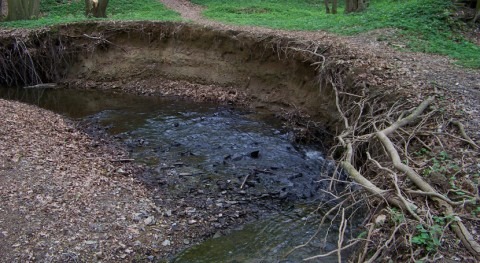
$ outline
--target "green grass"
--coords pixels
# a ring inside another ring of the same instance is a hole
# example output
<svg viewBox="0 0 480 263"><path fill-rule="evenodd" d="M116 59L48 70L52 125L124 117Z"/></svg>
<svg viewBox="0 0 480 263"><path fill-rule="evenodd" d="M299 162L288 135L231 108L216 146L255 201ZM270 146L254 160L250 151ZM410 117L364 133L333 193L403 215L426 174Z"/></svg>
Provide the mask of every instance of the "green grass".
<svg viewBox="0 0 480 263"><path fill-rule="evenodd" d="M464 39L458 30L463 26L461 22L452 19L450 15L452 6L451 1L445 0L371 0L370 5L366 11L355 14L344 14L343 1L341 1L337 15L326 14L323 0L246 0L239 1L223 0L193 0L192 2L206 6L205 16L210 18L228 23L244 25L252 25L291 30L324 30L339 34L350 35L383 28L389 28L398 29L395 38L405 41L407 50L446 55L457 60L459 64L469 67L480 68L480 47Z"/></svg>
<svg viewBox="0 0 480 263"><path fill-rule="evenodd" d="M60 4L55 0L41 0L41 18L34 20L25 20L0 23L0 27L13 27L32 28L80 21L93 20L93 18L85 18L85 4L84 0L64 0L65 4ZM108 20L181 20L179 14L166 8L157 0L110 0L107 11ZM96 19L99 20L106 20L104 19Z"/></svg>

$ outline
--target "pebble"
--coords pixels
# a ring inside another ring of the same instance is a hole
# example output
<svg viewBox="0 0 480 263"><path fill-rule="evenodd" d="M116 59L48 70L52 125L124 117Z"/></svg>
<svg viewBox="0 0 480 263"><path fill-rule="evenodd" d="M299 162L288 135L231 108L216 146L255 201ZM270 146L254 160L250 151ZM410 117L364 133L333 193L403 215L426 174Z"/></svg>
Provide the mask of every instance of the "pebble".
<svg viewBox="0 0 480 263"><path fill-rule="evenodd" d="M132 244L135 246L140 246L143 244L141 242L137 240L138 241L136 241Z"/></svg>
<svg viewBox="0 0 480 263"><path fill-rule="evenodd" d="M150 225L154 225L156 223L155 218L154 216L150 216L145 219L144 220L145 225L150 226Z"/></svg>
<svg viewBox="0 0 480 263"><path fill-rule="evenodd" d="M189 245L190 243L191 242L187 239L184 239L183 242L185 245Z"/></svg>
<svg viewBox="0 0 480 263"><path fill-rule="evenodd" d="M222 235L220 231L218 231L214 234L213 238L218 238L222 236Z"/></svg>
<svg viewBox="0 0 480 263"><path fill-rule="evenodd" d="M144 218L144 214L142 213L136 213L132 216L134 217L132 218L134 222L139 222L143 219L141 218Z"/></svg>
<svg viewBox="0 0 480 263"><path fill-rule="evenodd" d="M163 246L170 246L171 245L171 241L169 240L164 240L162 243Z"/></svg>
<svg viewBox="0 0 480 263"><path fill-rule="evenodd" d="M192 207L187 207L185 211L186 213L190 215L191 214L195 213L196 211L196 209Z"/></svg>

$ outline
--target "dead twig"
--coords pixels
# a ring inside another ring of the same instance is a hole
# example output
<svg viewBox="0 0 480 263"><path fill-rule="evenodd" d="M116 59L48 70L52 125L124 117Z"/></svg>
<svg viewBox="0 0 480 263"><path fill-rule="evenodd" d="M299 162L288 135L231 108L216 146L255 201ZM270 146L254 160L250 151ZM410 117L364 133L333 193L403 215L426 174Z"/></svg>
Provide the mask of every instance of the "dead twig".
<svg viewBox="0 0 480 263"><path fill-rule="evenodd" d="M340 249L336 249L324 254L317 255L303 259L303 261L307 261L316 259L329 256L335 254L336 252L337 254L339 250L344 250L355 245L361 241L362 240L355 240L355 241L347 245Z"/></svg>

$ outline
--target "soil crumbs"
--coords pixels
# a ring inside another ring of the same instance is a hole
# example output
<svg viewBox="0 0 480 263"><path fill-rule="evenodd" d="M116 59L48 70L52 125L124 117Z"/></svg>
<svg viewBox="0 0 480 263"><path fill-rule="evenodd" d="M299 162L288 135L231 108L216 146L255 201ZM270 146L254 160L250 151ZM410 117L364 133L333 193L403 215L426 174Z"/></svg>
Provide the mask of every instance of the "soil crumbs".
<svg viewBox="0 0 480 263"><path fill-rule="evenodd" d="M37 107L0 99L0 139L0 253L0 259L4 262L58 262L101 261L108 262L129 261L152 261L157 257L163 257L185 245L186 236L189 231L172 233L172 225L187 225L186 219L180 220L171 215L163 216L162 210L153 203L149 189L132 175L139 169L123 161L127 155L122 149L99 139L94 139L76 127L75 123L67 120L59 115Z"/></svg>

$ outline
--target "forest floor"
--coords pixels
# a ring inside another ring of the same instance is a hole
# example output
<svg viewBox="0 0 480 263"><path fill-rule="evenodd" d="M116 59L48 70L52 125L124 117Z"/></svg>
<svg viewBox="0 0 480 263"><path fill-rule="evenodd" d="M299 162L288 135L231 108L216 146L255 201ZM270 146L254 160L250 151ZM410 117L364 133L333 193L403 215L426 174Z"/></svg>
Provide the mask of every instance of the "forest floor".
<svg viewBox="0 0 480 263"><path fill-rule="evenodd" d="M172 217L156 218L152 215L161 210L155 206L149 190L132 175L140 173L139 169L120 160L129 158L124 150L104 141L95 139L80 130L76 123L69 121L55 113L30 105L0 99L0 111L4 117L0 119L0 214L0 262L87 262L102 261L113 262L146 259L151 255L165 255L183 242L184 234L180 233L173 238L168 236L174 231L170 227L175 223L181 223Z"/></svg>
<svg viewBox="0 0 480 263"><path fill-rule="evenodd" d="M121 148L110 143L92 138L73 123L58 115L42 109L20 103L0 100L0 138L0 260L10 262L32 262L36 261L53 262L103 261L108 262L153 260L152 255L166 256L176 249L188 245L191 233L175 230L172 225L189 225L189 218L171 217L171 209L176 209L175 204L170 207L156 207L148 188L134 177L139 168L117 160L128 159L127 153ZM324 32L286 31L255 27L227 25L203 18L200 7L183 0L161 0L165 5L179 12L186 19L196 23L225 30L241 30L314 41L329 36L345 43L364 53L366 57L389 63L382 66L394 68L403 77L397 80L401 82L406 96L424 98L422 87L433 85L450 105L448 109L454 115L461 111L461 119L465 125L467 133L478 145L480 141L480 70L466 69L454 64L452 60L442 56L398 51L392 46L402 44L376 40L378 35L389 34L389 30L379 30L355 36L345 37L334 36ZM480 227L473 223L470 230L479 239ZM455 255L452 251L452 256L472 259L464 255ZM160 219L153 214L162 214Z"/></svg>

